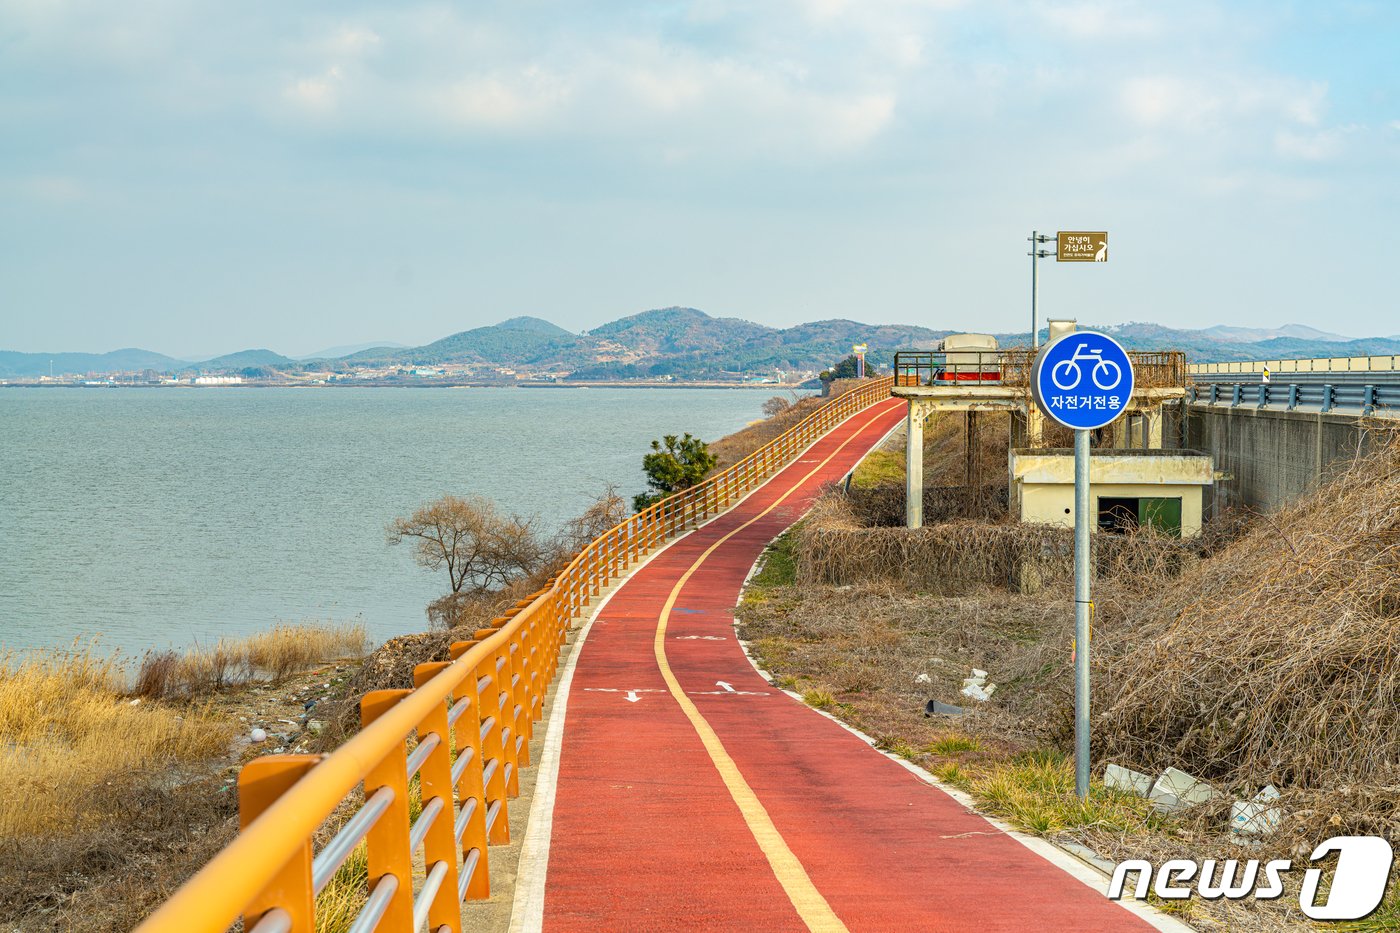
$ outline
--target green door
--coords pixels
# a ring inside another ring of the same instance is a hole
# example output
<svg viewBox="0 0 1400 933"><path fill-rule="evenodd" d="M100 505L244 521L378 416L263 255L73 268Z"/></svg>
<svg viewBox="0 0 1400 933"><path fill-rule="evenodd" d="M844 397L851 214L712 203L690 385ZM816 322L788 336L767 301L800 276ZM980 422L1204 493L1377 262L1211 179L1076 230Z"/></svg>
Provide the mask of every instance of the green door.
<svg viewBox="0 0 1400 933"><path fill-rule="evenodd" d="M1145 497L1139 500L1138 512L1139 526L1150 526L1163 533L1178 537L1181 537L1181 515L1182 499L1178 497L1171 498Z"/></svg>

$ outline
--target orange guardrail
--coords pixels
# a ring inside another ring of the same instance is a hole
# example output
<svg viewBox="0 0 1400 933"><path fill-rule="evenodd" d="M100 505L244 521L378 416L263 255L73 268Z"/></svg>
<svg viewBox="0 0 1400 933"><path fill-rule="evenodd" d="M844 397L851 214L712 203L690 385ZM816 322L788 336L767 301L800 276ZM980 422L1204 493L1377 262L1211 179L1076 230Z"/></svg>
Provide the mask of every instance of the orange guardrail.
<svg viewBox="0 0 1400 933"><path fill-rule="evenodd" d="M367 850L369 894L353 930L461 932L461 902L489 897L488 846L509 842L508 801L517 795L520 769L529 765L529 741L568 630L595 597L656 546L720 512L791 461L838 422L890 395L893 378L874 379L832 400L779 437L727 469L630 517L591 542L543 589L450 650L453 660L417 665L413 690L376 690L361 698L362 730L329 755L285 754L260 757L244 765L238 780L241 833L140 926L137 933L220 933L242 916L247 933L315 933L317 895L363 841ZM363 788L359 808L317 852L312 840L329 818L354 798L356 789ZM416 778L420 810L411 819L411 790ZM422 849L422 871L415 872L415 853Z"/></svg>

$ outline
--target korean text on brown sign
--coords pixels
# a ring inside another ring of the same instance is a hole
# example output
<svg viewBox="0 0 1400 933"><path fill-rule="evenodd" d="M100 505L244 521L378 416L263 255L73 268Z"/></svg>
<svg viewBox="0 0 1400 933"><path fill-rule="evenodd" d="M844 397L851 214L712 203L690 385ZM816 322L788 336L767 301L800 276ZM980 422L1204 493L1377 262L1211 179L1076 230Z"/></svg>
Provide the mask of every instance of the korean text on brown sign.
<svg viewBox="0 0 1400 933"><path fill-rule="evenodd" d="M1057 236L1057 260L1072 262L1105 262L1107 257L1107 232L1081 231L1060 231Z"/></svg>

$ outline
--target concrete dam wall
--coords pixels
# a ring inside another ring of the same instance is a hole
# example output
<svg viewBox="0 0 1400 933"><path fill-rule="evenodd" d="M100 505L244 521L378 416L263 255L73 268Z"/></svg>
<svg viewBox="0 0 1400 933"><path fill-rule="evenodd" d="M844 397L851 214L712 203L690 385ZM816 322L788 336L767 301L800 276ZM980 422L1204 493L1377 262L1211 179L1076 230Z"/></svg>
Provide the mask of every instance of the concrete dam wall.
<svg viewBox="0 0 1400 933"><path fill-rule="evenodd" d="M1353 414L1271 410L1247 405L1234 406L1196 402L1164 407L1164 443L1209 452L1215 456L1215 469L1227 475L1215 484L1213 509L1242 505L1266 512L1274 511L1315 488L1325 477L1372 444L1376 429L1397 424L1389 420L1365 419Z"/></svg>

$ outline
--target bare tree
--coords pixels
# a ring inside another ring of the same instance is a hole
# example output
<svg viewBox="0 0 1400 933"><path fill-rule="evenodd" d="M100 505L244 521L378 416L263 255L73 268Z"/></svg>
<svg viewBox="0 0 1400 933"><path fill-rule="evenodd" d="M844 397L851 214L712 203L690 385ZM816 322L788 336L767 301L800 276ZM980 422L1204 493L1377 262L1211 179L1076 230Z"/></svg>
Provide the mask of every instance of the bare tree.
<svg viewBox="0 0 1400 933"><path fill-rule="evenodd" d="M791 406L792 402L784 396L773 396L763 403L761 410L765 416L771 418L779 415L787 411Z"/></svg>
<svg viewBox="0 0 1400 933"><path fill-rule="evenodd" d="M533 572L544 557L544 549L530 520L519 516L502 514L493 502L480 496L460 497L447 495L418 509L409 517L395 520L388 528L388 544L396 545L407 541L413 545L415 562L431 571L447 570L452 594L462 592L484 593L503 588Z"/></svg>
<svg viewBox="0 0 1400 933"><path fill-rule="evenodd" d="M618 492L616 484L608 483L593 502L580 514L566 523L557 536L556 545L559 556L566 561L600 535L627 519L630 514L626 501Z"/></svg>

